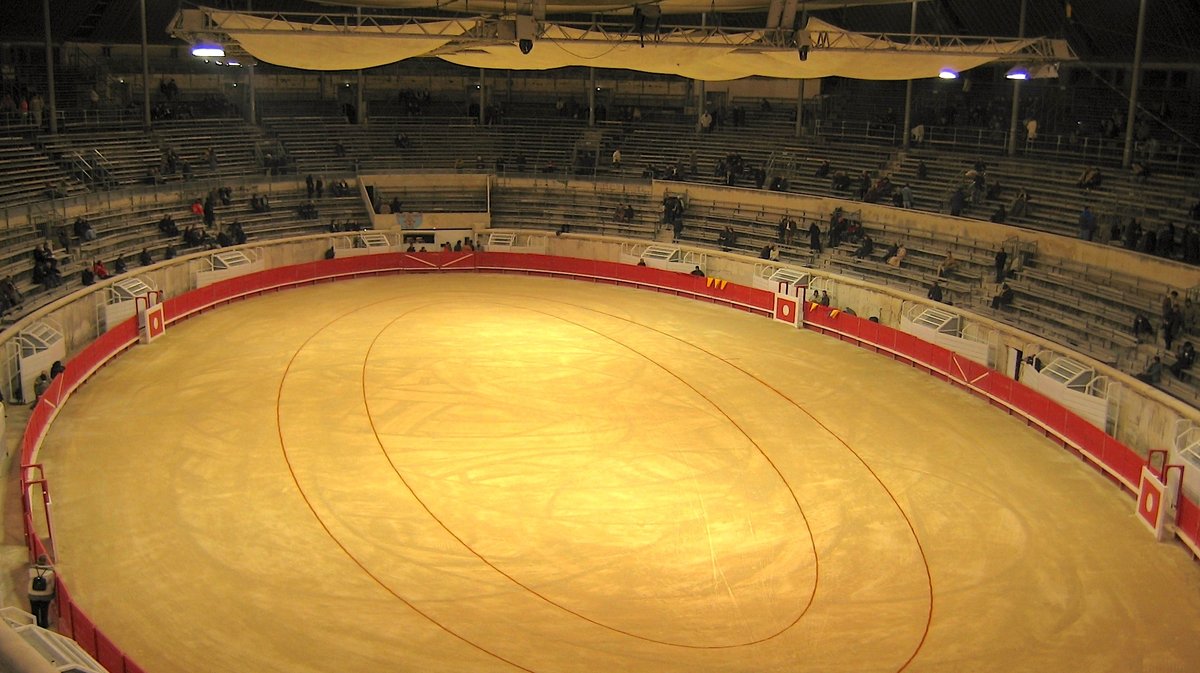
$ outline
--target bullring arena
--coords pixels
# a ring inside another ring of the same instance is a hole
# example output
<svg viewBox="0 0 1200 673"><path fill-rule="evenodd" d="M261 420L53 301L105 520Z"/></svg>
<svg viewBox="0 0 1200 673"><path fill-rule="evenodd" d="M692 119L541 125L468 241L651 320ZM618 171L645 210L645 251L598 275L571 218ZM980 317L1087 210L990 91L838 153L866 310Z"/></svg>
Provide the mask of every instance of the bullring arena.
<svg viewBox="0 0 1200 673"><path fill-rule="evenodd" d="M58 0L14 9L0 29L0 388L5 406L4 542L0 554L0 672L201 673L368 671L587 673L1195 671L1200 665L1200 383L1193 368L1200 331L1200 198L1196 185L1200 53L1181 46L1200 28L1200 10L1014 0L985 9L962 0L932 2L679 0L650 4L547 2L427 6L423 0L376 0L364 7L277 0L202 5Z"/></svg>
<svg viewBox="0 0 1200 673"><path fill-rule="evenodd" d="M448 273L339 281L247 299L174 325L163 339L119 357L72 397L46 436L45 470L55 475L56 550L80 609L147 670L322 670L331 657L354 671L395 666L425 670L866 670L1042 670L1083 663L1087 670L1186 670L1199 653L1185 625L1199 623L1195 568L1183 554L1163 554L1110 483L1025 424L929 375L844 343L740 311L647 291L560 279ZM195 633L223 634L220 648L194 644ZM851 633L855 647L834 646Z"/></svg>

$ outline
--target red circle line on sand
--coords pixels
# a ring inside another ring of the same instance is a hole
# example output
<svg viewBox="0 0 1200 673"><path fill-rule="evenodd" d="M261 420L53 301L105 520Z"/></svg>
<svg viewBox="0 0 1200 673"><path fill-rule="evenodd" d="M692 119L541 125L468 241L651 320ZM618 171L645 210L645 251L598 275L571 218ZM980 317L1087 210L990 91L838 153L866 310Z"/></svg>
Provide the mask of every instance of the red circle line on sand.
<svg viewBox="0 0 1200 673"><path fill-rule="evenodd" d="M898 499L864 458L844 439L816 417L812 412L783 392L758 376L726 359L696 344L664 331L625 317L590 307L545 297L536 297L529 295L516 295L543 301L556 303L595 313L635 325L662 335L707 354L759 383L793 406L823 429L857 459L887 494L907 524L922 561L927 579L928 609L926 621L920 639L912 653L895 673L900 673L907 669L917 657L926 642L932 624L934 605L934 595L932 575L928 559L914 524L908 514L899 503Z"/></svg>
<svg viewBox="0 0 1200 673"><path fill-rule="evenodd" d="M286 365L277 390L276 405L276 423L280 446L287 468L298 493L318 523L328 536L349 559L363 571L365 575L387 592L406 606L441 630L483 653L527 673L538 673L476 643L437 620L395 591L376 575L345 546L331 530L318 512L300 483L287 450L281 418L281 406L284 386L294 363L310 342L324 331L344 318L364 309L399 299L395 296L389 298L361 305L332 319L310 335L295 351ZM429 305L425 304L404 312L402 316Z"/></svg>
<svg viewBox="0 0 1200 673"><path fill-rule="evenodd" d="M813 586L802 609L791 621L773 633L750 641L715 645L694 645L653 638L615 627L585 615L558 602L526 584L499 567L464 540L433 511L410 484L396 464L380 438L367 394L366 373L371 354L382 335L404 316L397 316L382 327L372 340L363 359L361 388L368 421L381 451L401 482L431 518L465 549L490 568L533 596L573 616L600 627L625 636L657 644L692 649L726 649L749 646L768 641L784 633L801 621L813 604L818 586L820 564L810 524L791 485L768 455L746 430L712 399L671 369L642 352L604 333L563 317L528 307L492 302L496 305L528 311L570 324L599 336L629 351L670 375L710 405L746 438L767 462L786 488L803 520L808 533L814 564Z"/></svg>
<svg viewBox="0 0 1200 673"><path fill-rule="evenodd" d="M342 319L362 310L403 297L391 297L361 305L330 320L307 338L297 349L286 365L277 390L276 409L276 421L281 450L290 474L300 496L326 534L353 563L384 590L435 626L477 650L527 673L538 673L474 642L450 628L422 610L389 587L357 558L332 532L318 513L299 482L287 450L282 428L280 404L286 379L295 361L310 342L326 329ZM622 316L592 308L541 296L535 297L509 293L505 296L518 296L556 303L603 315L656 332L707 354L765 386L810 418L846 448L862 464L885 491L905 520L914 539L926 570L929 601L929 610L921 638L913 652L895 673L901 673L914 661L927 640L933 617L933 593L932 578L928 561L912 521L900 505L896 497L872 468L849 444L798 402L759 377L702 347L669 333ZM430 302L402 313L398 318L434 304Z"/></svg>

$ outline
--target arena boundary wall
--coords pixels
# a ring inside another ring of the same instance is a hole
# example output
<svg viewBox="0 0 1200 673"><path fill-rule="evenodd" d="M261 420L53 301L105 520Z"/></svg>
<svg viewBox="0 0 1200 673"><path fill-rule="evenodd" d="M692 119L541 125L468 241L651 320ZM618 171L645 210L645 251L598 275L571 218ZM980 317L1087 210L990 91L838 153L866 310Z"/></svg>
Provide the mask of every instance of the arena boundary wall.
<svg viewBox="0 0 1200 673"><path fill-rule="evenodd" d="M163 303L167 325L229 302L287 288L366 276L418 273L518 273L627 286L719 304L773 318L775 293L734 283L716 284L692 275L608 261L523 253L477 252L473 253L390 253L288 264L220 282L171 297ZM1030 425L1087 460L1125 491L1136 492L1137 475L1146 461L1133 450L1047 398L991 369L894 328L826 307L805 305L805 327L909 364L1023 418ZM113 327L79 350L35 405L21 442L20 484L26 543L32 561L42 554L54 559L54 544L48 480L37 458L46 433L62 405L99 368L138 342L136 316ZM104 634L75 601L64 578L58 577L58 631L74 639L112 673L143 673L143 669ZM1200 505L1184 497L1179 506L1176 533L1194 555L1200 556ZM35 489L43 496L34 500Z"/></svg>

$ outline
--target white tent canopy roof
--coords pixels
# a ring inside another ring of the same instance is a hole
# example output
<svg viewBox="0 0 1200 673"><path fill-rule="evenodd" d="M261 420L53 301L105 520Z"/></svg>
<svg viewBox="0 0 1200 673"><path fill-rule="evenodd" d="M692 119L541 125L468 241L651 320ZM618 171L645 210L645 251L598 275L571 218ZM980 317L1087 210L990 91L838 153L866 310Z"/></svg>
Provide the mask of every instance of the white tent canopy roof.
<svg viewBox="0 0 1200 673"><path fill-rule="evenodd" d="M546 14L585 13L630 13L635 5L657 5L664 14L694 14L717 11L726 12L741 12L765 10L771 5L771 0L661 0L657 2L650 0L641 1L619 0L546 0ZM427 9L474 14L512 13L517 11L518 2L513 0L314 0L321 4L350 7L364 7L410 9ZM809 11L851 6L901 4L909 4L909 0L805 0L804 5Z"/></svg>
<svg viewBox="0 0 1200 673"><path fill-rule="evenodd" d="M489 69L544 70L570 66L585 66L678 75L699 80L717 81L756 76L793 79L835 76L875 80L897 80L933 77L946 68L961 72L997 60L1045 61L1049 58L1073 59L1065 43L1038 38L1010 39L864 34L849 32L812 17L803 32L813 47L803 61L787 32L746 29L725 31L700 28L665 28L658 34L641 36L621 26L574 27L542 21L531 51L523 54L512 39L498 39L495 18L483 17L354 22L332 20L300 21L280 14L227 12L207 9L182 11L176 20L175 35L191 40L206 31L236 44L260 61L288 67L325 71L367 69L421 56L438 57L458 65Z"/></svg>

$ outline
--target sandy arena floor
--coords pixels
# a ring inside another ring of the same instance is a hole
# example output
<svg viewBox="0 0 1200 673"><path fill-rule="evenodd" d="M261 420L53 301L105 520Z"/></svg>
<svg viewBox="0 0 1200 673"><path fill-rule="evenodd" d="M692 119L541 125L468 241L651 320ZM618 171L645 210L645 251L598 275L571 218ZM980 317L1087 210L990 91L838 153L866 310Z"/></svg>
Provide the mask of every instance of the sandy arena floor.
<svg viewBox="0 0 1200 673"><path fill-rule="evenodd" d="M654 293L562 280L484 275L371 278L294 290L236 303L172 327L153 346L139 346L104 369L72 398L52 429L41 454L53 487L61 570L83 608L149 673L467 672L618 673L1193 671L1200 669L1200 571L1179 548L1158 544L1133 516L1133 502L1087 466L1007 415L922 373L837 341L740 312Z"/></svg>

